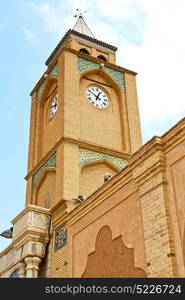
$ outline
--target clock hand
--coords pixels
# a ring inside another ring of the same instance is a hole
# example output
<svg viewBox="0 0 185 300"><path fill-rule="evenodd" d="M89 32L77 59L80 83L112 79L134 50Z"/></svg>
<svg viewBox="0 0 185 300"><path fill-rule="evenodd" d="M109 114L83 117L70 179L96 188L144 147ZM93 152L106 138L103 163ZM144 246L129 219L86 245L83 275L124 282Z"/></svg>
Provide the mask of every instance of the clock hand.
<svg viewBox="0 0 185 300"><path fill-rule="evenodd" d="M96 97L98 96L96 95L95 95L90 89L89 92L90 92Z"/></svg>
<svg viewBox="0 0 185 300"><path fill-rule="evenodd" d="M58 105L56 103L52 105L51 108L56 107Z"/></svg>
<svg viewBox="0 0 185 300"><path fill-rule="evenodd" d="M99 97L102 92L103 91L99 92L100 93L96 96L96 100L100 100Z"/></svg>

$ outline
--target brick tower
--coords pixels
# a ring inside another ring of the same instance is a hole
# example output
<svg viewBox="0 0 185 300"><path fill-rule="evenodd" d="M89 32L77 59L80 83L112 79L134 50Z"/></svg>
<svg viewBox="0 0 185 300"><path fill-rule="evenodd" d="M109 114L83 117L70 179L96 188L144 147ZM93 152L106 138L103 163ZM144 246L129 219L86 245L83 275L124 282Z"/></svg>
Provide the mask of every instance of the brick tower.
<svg viewBox="0 0 185 300"><path fill-rule="evenodd" d="M83 17L80 13L73 29L68 31L46 61L47 69L31 93L32 101L30 132L29 155L27 182L27 191L26 204L32 204L47 208L55 207L62 200L70 200L80 194L87 197L103 184L105 173L116 174L126 163L131 154L141 146L141 134L138 107L135 78L136 73L116 65L116 47L95 39L92 33L85 22Z"/></svg>

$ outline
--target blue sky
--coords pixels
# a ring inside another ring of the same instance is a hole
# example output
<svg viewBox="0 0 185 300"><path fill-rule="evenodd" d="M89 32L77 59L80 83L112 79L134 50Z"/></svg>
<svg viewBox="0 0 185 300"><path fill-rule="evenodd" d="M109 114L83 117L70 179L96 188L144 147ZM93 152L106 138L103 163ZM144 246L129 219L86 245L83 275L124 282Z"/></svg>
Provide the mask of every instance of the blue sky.
<svg viewBox="0 0 185 300"><path fill-rule="evenodd" d="M185 115L184 73L185 65L185 36L184 32L185 24L184 16L185 0L108 0L31 0L9 0L0 2L0 29L1 45L0 49L1 63L0 81L1 85L1 124L0 128L1 140L1 176L0 181L1 189L0 232L11 226L11 220L24 208L25 196L25 177L27 169L27 157L29 133L30 103L30 92L45 70L45 62L51 52L68 29L74 26L75 20L73 16L77 7L88 11L85 18L95 37L118 47L117 58L117 63L122 66L138 72L137 80L143 139L144 143L154 135L161 135ZM0 237L0 251L11 242Z"/></svg>

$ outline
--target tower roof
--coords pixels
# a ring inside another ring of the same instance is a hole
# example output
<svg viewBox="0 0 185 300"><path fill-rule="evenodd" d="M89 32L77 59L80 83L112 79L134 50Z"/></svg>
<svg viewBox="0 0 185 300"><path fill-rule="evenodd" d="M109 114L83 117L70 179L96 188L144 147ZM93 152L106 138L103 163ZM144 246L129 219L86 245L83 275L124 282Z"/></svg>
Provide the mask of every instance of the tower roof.
<svg viewBox="0 0 185 300"><path fill-rule="evenodd" d="M90 37L95 38L95 37L90 29L86 23L84 19L83 14L87 11L83 12L81 10L77 9L77 15L73 16L75 17L79 17L78 18L75 25L74 24L73 30L85 35L89 36Z"/></svg>
<svg viewBox="0 0 185 300"><path fill-rule="evenodd" d="M59 43L46 61L46 65L49 66L58 52L68 39L70 37L80 38L82 40L87 41L91 43L99 46L103 48L108 49L111 51L115 52L117 49L116 47L108 44L99 40L97 40L88 26L85 21L83 15L86 11L84 12L80 11L82 10L77 9L77 14L73 17L77 17L77 20L72 30L68 30L62 39Z"/></svg>
<svg viewBox="0 0 185 300"><path fill-rule="evenodd" d="M47 59L45 63L48 67L52 61L61 48L65 43L68 39L70 37L75 37L83 39L81 40L92 42L92 43L97 45L106 49L108 49L114 52L117 50L117 47L111 45L96 39L92 37L86 35L74 30L69 29L61 40L53 51L50 55L48 59Z"/></svg>

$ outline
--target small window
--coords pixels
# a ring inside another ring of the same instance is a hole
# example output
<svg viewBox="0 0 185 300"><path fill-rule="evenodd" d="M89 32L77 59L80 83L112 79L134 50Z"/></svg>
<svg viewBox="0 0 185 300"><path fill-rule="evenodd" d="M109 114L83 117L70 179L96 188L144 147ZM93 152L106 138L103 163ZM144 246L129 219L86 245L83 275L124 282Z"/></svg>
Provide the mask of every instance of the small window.
<svg viewBox="0 0 185 300"><path fill-rule="evenodd" d="M102 60L107 61L106 57L102 55L100 55L98 56L96 57Z"/></svg>
<svg viewBox="0 0 185 300"><path fill-rule="evenodd" d="M79 50L81 51L79 52L82 52L86 54L90 55L89 51L87 49L83 48Z"/></svg>

